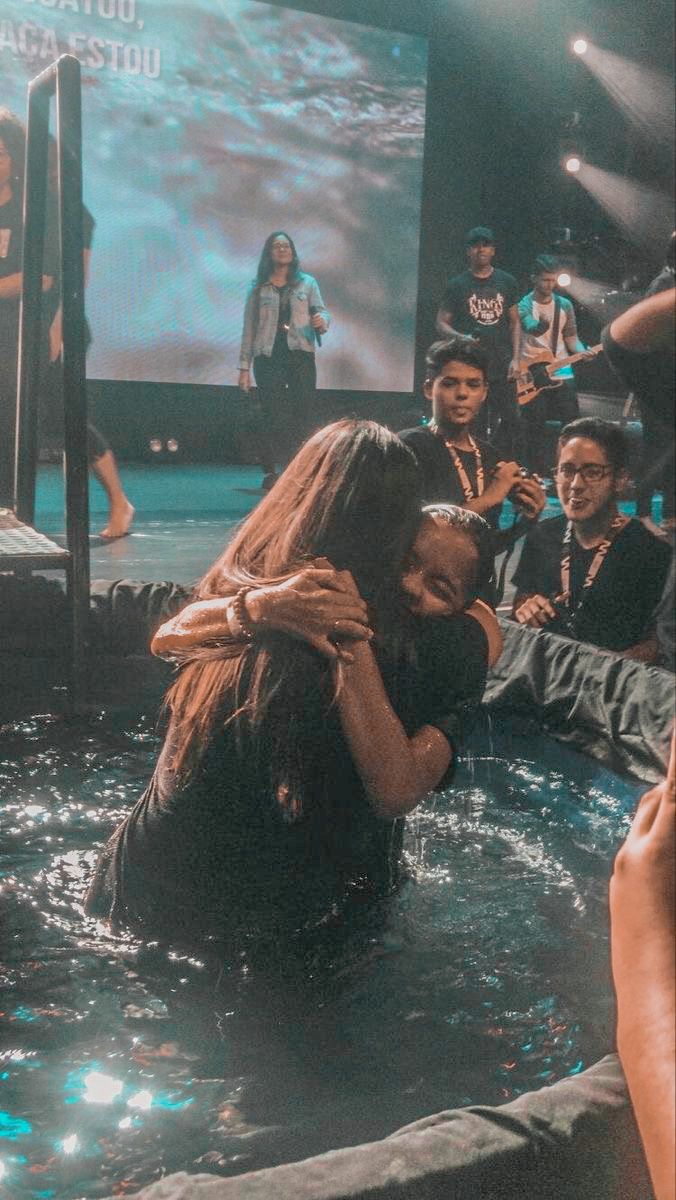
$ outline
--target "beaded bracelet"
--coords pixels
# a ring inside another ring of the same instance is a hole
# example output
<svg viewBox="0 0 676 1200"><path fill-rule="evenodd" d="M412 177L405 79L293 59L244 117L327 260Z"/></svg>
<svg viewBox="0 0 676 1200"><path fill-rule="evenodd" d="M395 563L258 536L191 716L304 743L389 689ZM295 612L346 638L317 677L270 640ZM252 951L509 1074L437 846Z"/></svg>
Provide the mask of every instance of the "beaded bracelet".
<svg viewBox="0 0 676 1200"><path fill-rule="evenodd" d="M234 622L238 628L237 632L239 637L248 642L254 641L254 631L251 626L249 616L246 610L245 603L246 596L253 588L246 586L241 588L232 599L231 604L231 611Z"/></svg>

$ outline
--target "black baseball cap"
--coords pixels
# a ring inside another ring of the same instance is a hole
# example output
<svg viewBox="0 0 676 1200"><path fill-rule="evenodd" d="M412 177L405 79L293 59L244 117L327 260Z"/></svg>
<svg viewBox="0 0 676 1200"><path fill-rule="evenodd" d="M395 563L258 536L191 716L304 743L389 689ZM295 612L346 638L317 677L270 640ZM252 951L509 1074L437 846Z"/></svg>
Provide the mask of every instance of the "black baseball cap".
<svg viewBox="0 0 676 1200"><path fill-rule="evenodd" d="M466 245L469 246L484 242L494 246L496 242L495 235L491 228L479 226L471 229L468 233L466 239Z"/></svg>

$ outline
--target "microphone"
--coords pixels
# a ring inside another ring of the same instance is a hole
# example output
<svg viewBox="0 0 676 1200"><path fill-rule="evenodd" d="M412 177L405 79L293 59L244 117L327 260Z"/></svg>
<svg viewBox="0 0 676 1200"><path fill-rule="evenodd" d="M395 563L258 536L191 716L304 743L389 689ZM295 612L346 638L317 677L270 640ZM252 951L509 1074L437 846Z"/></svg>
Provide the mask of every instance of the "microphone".
<svg viewBox="0 0 676 1200"><path fill-rule="evenodd" d="M313 327L313 330L316 343L319 348L322 344L322 339L320 334L318 330ZM311 305L309 310L312 317L321 311L319 307L315 305Z"/></svg>

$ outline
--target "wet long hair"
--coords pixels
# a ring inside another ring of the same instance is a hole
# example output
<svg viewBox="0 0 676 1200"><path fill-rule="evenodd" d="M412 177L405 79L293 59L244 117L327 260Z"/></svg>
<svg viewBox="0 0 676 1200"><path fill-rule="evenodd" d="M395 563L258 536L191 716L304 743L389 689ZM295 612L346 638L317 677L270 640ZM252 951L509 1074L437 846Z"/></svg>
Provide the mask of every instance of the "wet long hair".
<svg viewBox="0 0 676 1200"><path fill-rule="evenodd" d="M369 605L369 617L383 656L394 659L402 648L403 629L396 596L403 561L420 524L421 479L415 457L396 435L373 421L340 420L308 438L272 490L252 512L196 588L195 600L233 596L241 587L279 584L319 557L326 557L336 569L351 571L359 592ZM272 786L279 799L292 794L295 814L302 808L303 782L304 683L312 668L305 645L272 633L248 645L229 643L192 652L167 695L173 768L179 778L189 775L218 728L232 722L239 738L246 729L255 731L271 749ZM329 675L321 661L317 669Z"/></svg>
<svg viewBox="0 0 676 1200"><path fill-rule="evenodd" d="M17 190L18 194L22 196L25 165L25 150L26 136L24 126L18 117L6 107L0 107L0 137L12 162L12 191Z"/></svg>
<svg viewBox="0 0 676 1200"><path fill-rule="evenodd" d="M298 276L300 271L300 264L296 248L292 238L284 230L278 230L273 232L267 237L262 250L257 270L255 285L258 288L268 282L274 266L272 256L272 245L276 238L285 237L290 245L293 257L289 265L287 278L289 283L293 282Z"/></svg>

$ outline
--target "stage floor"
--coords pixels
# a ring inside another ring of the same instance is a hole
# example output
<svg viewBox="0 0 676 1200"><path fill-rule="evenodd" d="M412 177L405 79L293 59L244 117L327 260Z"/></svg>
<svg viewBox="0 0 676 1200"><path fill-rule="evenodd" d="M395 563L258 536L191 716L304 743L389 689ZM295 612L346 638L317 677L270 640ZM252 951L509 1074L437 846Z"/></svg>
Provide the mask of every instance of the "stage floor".
<svg viewBox="0 0 676 1200"><path fill-rule="evenodd" d="M259 487L262 474L259 467L234 465L151 463L122 465L121 470L123 485L137 512L129 535L111 542L98 536L96 531L105 526L107 510L105 493L95 481L90 482L90 528L91 578L113 580L122 578L149 581L168 580L190 582L199 578L222 550L234 525L247 515L263 495ZM60 465L39 466L35 527L63 542L65 527L62 473Z"/></svg>
<svg viewBox="0 0 676 1200"><path fill-rule="evenodd" d="M110 543L95 533L106 525L106 495L96 481L90 481L91 579L193 582L202 575L224 547L234 526L251 511L263 495L259 485L263 474L258 466L150 462L146 464L123 464L121 468L122 483L137 512L129 535ZM64 541L63 475L60 465L43 464L39 465L36 501L36 527L59 541ZM543 517L554 516L561 510L557 500L549 497ZM504 504L502 525L510 525L513 516L510 504ZM508 567L508 581L518 561L520 548L518 544ZM508 582L502 606L511 601L512 590ZM659 520L661 505L656 498L653 511L655 519ZM624 511L634 512L634 504L622 504Z"/></svg>

